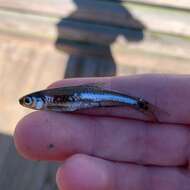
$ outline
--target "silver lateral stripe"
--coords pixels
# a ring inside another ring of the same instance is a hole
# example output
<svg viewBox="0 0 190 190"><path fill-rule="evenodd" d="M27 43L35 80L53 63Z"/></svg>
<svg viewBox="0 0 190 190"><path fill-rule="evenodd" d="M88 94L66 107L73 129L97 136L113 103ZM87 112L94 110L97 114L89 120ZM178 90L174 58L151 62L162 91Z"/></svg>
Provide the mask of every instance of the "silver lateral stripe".
<svg viewBox="0 0 190 190"><path fill-rule="evenodd" d="M137 100L131 98L126 96L126 97L118 95L106 94L91 93L87 92L82 92L81 94L80 92L80 97L82 100L86 100L87 98L87 100L98 101L115 101L123 103L125 103L133 105L137 103Z"/></svg>

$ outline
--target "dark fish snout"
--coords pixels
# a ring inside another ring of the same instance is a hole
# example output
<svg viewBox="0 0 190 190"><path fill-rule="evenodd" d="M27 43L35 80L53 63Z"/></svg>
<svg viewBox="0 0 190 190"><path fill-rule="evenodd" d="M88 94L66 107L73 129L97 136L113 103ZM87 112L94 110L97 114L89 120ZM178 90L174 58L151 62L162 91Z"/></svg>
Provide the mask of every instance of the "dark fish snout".
<svg viewBox="0 0 190 190"><path fill-rule="evenodd" d="M23 105L23 97L19 99L19 102L22 106Z"/></svg>

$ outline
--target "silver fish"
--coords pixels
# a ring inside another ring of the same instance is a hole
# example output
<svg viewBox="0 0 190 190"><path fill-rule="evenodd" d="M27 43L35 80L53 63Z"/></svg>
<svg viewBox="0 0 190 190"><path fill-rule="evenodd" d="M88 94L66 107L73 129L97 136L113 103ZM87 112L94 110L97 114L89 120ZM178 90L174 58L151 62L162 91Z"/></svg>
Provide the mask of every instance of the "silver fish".
<svg viewBox="0 0 190 190"><path fill-rule="evenodd" d="M19 99L20 104L28 108L39 110L51 111L60 112L72 112L78 110L89 108L102 107L125 106L127 106L137 110L145 114L153 117L157 121L154 111L155 106L154 106L147 101L141 98L131 96L114 91L103 89L100 84L94 83L96 84L87 84L76 86L70 86L51 89L44 90L32 93L23 97Z"/></svg>

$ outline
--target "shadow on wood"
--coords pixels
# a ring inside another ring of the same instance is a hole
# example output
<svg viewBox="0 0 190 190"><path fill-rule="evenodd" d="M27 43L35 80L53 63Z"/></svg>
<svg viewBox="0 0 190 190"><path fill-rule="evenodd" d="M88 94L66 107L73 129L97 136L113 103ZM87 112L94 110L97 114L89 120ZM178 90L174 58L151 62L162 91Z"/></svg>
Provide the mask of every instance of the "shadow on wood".
<svg viewBox="0 0 190 190"><path fill-rule="evenodd" d="M26 160L20 157L17 153L14 146L12 137L7 135L1 134L0 135L0 177L1 175L0 182L0 189L7 190L17 190L15 189L22 190L39 190L43 189L48 190L56 190L57 188L55 182L55 175L57 167L57 165L48 163L47 162L31 161Z"/></svg>
<svg viewBox="0 0 190 190"><path fill-rule="evenodd" d="M57 49L67 52L70 56L68 60L65 74L65 78L74 77L93 77L108 76L112 76L116 75L116 64L112 55L111 46L119 36L123 37L129 42L139 42L143 40L144 36L143 34L144 26L141 22L134 18L132 14L117 0L118 4L116 8L112 11L113 15L110 15L110 10L107 14L103 11L101 12L105 15L99 15L95 14L85 7L87 2L89 8L89 3L85 0L73 0L77 8L69 17L61 19L57 25L58 35L55 45ZM101 31L97 31L92 25L100 25L104 27ZM107 28L112 31L108 36ZM110 18L106 20L105 19L111 16L113 17L110 22ZM92 6L96 6L95 1L93 1ZM129 30L123 26L128 26L131 28ZM103 21L101 21L101 17L104 17ZM67 28L72 28L72 30L67 30ZM122 32L124 28L126 32ZM75 37L72 39L73 35Z"/></svg>
<svg viewBox="0 0 190 190"><path fill-rule="evenodd" d="M80 77L92 77L111 76L116 74L116 65L114 60L111 54L111 51L108 50L110 54L110 56L104 57L94 57L79 55L70 55L65 73L65 77L67 78Z"/></svg>

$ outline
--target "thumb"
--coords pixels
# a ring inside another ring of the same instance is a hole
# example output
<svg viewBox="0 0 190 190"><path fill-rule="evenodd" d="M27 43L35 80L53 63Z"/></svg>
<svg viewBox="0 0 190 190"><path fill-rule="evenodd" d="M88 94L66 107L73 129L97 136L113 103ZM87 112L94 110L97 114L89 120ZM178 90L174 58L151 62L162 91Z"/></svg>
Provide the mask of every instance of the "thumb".
<svg viewBox="0 0 190 190"><path fill-rule="evenodd" d="M84 155L79 154L74 156L70 158L58 169L56 177L57 184L60 190L109 190L113 189L111 177L110 178L109 165L108 167L99 159Z"/></svg>

